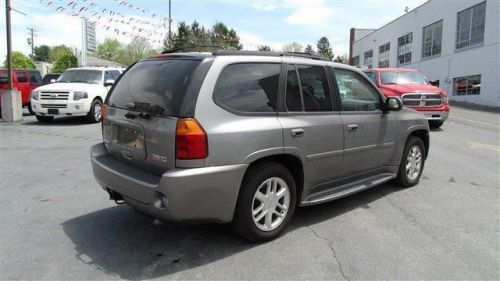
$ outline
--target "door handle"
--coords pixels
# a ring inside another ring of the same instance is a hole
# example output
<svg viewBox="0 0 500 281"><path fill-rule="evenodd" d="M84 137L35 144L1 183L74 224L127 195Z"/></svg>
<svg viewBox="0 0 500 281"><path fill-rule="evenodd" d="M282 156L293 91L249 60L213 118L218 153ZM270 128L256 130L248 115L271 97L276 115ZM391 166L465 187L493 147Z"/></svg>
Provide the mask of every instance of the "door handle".
<svg viewBox="0 0 500 281"><path fill-rule="evenodd" d="M348 126L347 124L347 129L350 131L356 130L358 128L358 124L349 124Z"/></svg>
<svg viewBox="0 0 500 281"><path fill-rule="evenodd" d="M292 129L291 131L291 135L294 137L296 137L304 135L304 129L298 128L296 129Z"/></svg>

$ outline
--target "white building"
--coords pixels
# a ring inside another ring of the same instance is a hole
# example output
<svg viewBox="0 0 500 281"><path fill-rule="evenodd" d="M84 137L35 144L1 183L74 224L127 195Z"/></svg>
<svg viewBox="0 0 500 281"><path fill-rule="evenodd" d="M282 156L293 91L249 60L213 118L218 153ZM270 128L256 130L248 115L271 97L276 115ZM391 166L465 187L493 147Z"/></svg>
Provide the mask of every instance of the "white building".
<svg viewBox="0 0 500 281"><path fill-rule="evenodd" d="M495 0L431 0L376 30L365 35L358 39L357 29L351 29L352 42L350 56L351 64L372 67L401 67L418 69L431 81L436 81L450 96L451 100L500 107L500 0ZM365 30L360 31L366 34Z"/></svg>

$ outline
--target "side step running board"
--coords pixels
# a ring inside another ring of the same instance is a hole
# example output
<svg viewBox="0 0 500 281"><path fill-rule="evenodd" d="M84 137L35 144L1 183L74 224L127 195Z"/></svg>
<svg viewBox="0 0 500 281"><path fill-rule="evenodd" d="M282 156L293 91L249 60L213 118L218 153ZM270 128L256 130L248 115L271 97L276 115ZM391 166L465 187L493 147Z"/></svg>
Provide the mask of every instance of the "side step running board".
<svg viewBox="0 0 500 281"><path fill-rule="evenodd" d="M397 176L394 174L388 173L384 173L379 175L370 177L365 179L350 183L339 186L326 190L316 193L310 195L302 202L301 206L308 206L318 204L337 199L371 188L380 184L389 181Z"/></svg>

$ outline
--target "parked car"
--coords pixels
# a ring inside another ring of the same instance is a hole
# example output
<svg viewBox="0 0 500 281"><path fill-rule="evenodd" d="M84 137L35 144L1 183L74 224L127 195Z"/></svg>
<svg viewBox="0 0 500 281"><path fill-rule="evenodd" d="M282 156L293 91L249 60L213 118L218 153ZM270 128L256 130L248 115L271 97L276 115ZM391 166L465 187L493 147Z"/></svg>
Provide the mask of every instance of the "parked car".
<svg viewBox="0 0 500 281"><path fill-rule="evenodd" d="M22 106L27 107L29 111L33 114L30 104L30 94L32 90L40 86L42 81L42 78L38 70L21 70L13 70L12 75L13 87L17 89L21 92L22 102ZM0 69L0 90L4 90L8 88L7 81L8 77L8 71L4 69Z"/></svg>
<svg viewBox="0 0 500 281"><path fill-rule="evenodd" d="M431 127L438 128L442 126L449 114L449 100L448 95L445 91L438 87L431 85L424 76L416 70L412 69L398 68L377 68L373 69L362 70L380 89L384 95L400 97L404 106L414 109L423 113L427 118Z"/></svg>
<svg viewBox="0 0 500 281"><path fill-rule="evenodd" d="M277 53L220 51L214 54L202 53L173 53L142 60L128 69L113 88L104 105L102 125L103 142L91 147L91 161L95 178L113 200L126 203L138 210L160 219L172 221L207 221L231 224L236 232L252 241L268 240L277 236L289 222L296 207L320 204L352 194L394 179L403 187L415 186L419 181L429 149L429 126L423 114L403 107L399 98L383 96L362 72L352 67L294 53ZM338 92L341 86L348 94L342 100Z"/></svg>
<svg viewBox="0 0 500 281"><path fill-rule="evenodd" d="M46 85L48 84L55 83L61 74L62 73L48 73L43 77L42 81L42 85Z"/></svg>
<svg viewBox="0 0 500 281"><path fill-rule="evenodd" d="M42 86L33 91L31 99L32 108L36 115L37 120L41 122L51 122L55 116L87 116L89 122L99 122L101 119L101 112L102 104L106 97L109 90L121 74L122 69L118 68L96 67L81 67L68 69L64 71L55 83Z"/></svg>

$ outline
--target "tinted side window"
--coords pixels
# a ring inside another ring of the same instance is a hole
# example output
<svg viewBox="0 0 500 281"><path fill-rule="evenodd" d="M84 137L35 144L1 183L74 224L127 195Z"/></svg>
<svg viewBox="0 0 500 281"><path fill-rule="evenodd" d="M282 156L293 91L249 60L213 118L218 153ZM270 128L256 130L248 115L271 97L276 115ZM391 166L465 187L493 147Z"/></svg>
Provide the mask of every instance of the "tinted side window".
<svg viewBox="0 0 500 281"><path fill-rule="evenodd" d="M17 81L19 83L27 83L28 81L28 77L27 72L23 71L16 71Z"/></svg>
<svg viewBox="0 0 500 281"><path fill-rule="evenodd" d="M28 73L30 74L30 82L33 83L40 83L42 79L40 73L36 72L32 72Z"/></svg>
<svg viewBox="0 0 500 281"><path fill-rule="evenodd" d="M320 66L310 66L300 65L298 67L302 93L303 97L304 104L304 108L306 112L317 111L332 111L332 99L328 82L326 72L324 68Z"/></svg>
<svg viewBox="0 0 500 281"><path fill-rule="evenodd" d="M380 109L380 95L366 79L357 73L348 70L336 69L334 70L339 90L342 107L342 111L374 111Z"/></svg>
<svg viewBox="0 0 500 281"><path fill-rule="evenodd" d="M287 76L286 99L286 107L288 111L293 112L303 111L302 98L300 92L300 86L295 65L288 65Z"/></svg>
<svg viewBox="0 0 500 281"><path fill-rule="evenodd" d="M214 91L214 99L219 105L241 112L276 112L277 104L277 96L279 84L279 80L281 64L253 63L247 64L235 64L227 66L222 72L216 84Z"/></svg>

